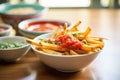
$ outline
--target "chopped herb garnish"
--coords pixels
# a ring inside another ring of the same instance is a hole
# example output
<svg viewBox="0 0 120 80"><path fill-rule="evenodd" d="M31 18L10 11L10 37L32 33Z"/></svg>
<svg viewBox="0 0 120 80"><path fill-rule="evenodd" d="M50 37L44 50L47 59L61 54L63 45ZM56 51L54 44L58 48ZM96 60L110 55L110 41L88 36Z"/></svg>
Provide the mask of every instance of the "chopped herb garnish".
<svg viewBox="0 0 120 80"><path fill-rule="evenodd" d="M75 37L79 35L79 33L73 33L71 34Z"/></svg>
<svg viewBox="0 0 120 80"><path fill-rule="evenodd" d="M6 42L4 43L0 43L0 49L7 49L18 48L23 46L27 44L28 43L22 42Z"/></svg>

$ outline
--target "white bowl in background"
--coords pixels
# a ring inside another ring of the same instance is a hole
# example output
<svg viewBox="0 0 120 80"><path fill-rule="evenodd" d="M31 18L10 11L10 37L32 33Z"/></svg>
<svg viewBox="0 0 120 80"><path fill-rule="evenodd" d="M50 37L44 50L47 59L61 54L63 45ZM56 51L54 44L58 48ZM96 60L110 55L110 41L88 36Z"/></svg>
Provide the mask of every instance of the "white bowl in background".
<svg viewBox="0 0 120 80"><path fill-rule="evenodd" d="M18 27L17 27L19 23L20 22L27 19L34 18L42 18L46 15L48 8L38 4L30 4L22 3L16 4L4 3L0 5L0 12L1 18L4 22L5 23L12 25L15 30L18 30ZM8 15L8 11L9 11L14 9L18 9L12 14L13 13L9 14ZM30 11L27 9L26 11L26 8L28 8L35 10L34 14L33 12L32 14L30 9ZM23 11L21 10L19 9L23 9ZM23 14L24 13L26 14Z"/></svg>
<svg viewBox="0 0 120 80"><path fill-rule="evenodd" d="M10 37L9 35L9 37L7 36L3 37L0 37L0 43L13 42L22 42L26 43L25 45L17 48L8 48L4 49L0 48L0 60L3 61L9 62L16 61L20 60L25 54L26 56L26 54L29 50L30 49L30 45L28 43L27 45L26 39L25 37L15 36Z"/></svg>
<svg viewBox="0 0 120 80"><path fill-rule="evenodd" d="M58 26L56 27L63 26L65 22L66 23L68 24L68 28L69 26L70 28L71 24L69 21L65 20L61 20L49 19L30 19L22 21L18 24L18 28L21 35L22 34L24 36L31 38L35 38L35 37L40 35L43 34L48 33L53 31L54 30L48 31L29 31L24 29L31 23L36 23L40 22L41 23L42 22L49 23L53 24L51 23L58 23L54 25ZM51 26L50 25L50 27L51 27Z"/></svg>
<svg viewBox="0 0 120 80"><path fill-rule="evenodd" d="M8 24L2 24L4 23L0 24L0 36L8 36L9 35L11 30L12 30L12 26Z"/></svg>

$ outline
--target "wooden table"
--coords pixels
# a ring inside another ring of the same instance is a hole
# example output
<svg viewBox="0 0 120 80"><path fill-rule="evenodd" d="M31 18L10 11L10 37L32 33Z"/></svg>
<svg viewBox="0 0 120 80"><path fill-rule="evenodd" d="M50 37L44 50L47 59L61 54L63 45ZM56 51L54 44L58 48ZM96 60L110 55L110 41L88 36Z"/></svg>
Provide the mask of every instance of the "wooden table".
<svg viewBox="0 0 120 80"><path fill-rule="evenodd" d="M85 68L87 69L82 72L70 73L65 73L59 72L53 69L48 67L41 63L39 58L36 57L36 56L31 49L26 56L25 56L18 62L6 64L4 63L0 63L0 80L120 80L120 70L119 72L120 64L120 10L118 9L116 10L112 9L50 9L47 14L46 17L46 18L53 19L59 19L68 20L72 22L73 24L80 20L82 21L82 24L80 25L81 30L83 30L89 25L92 27L93 31L93 32L91 33L96 34L109 39L105 41L105 46L103 50L93 63L87 67Z"/></svg>

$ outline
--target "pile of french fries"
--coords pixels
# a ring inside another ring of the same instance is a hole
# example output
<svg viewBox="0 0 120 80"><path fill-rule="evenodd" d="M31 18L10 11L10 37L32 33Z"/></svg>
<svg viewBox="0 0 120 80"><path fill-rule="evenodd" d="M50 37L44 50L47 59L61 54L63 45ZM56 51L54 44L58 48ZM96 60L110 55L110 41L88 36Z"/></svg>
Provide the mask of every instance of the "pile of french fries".
<svg viewBox="0 0 120 80"><path fill-rule="evenodd" d="M81 21L78 21L73 27L69 29L67 28L68 26L67 22L66 24L65 22L64 26L59 26L57 30L51 35L50 36L47 40L45 39L40 39L39 42L33 41L35 40L27 39L26 41L31 44L35 46L36 49L44 52L49 54L64 55L75 55L86 54L90 54L100 51L102 48L103 50L104 45L103 40L106 39L98 36L96 36L90 35L91 31L91 29L92 28L88 27L87 28L84 32L80 32L80 30L78 28L81 23ZM82 46L81 49L75 49L77 50L73 49L72 51L72 49L68 49L63 47L64 48L59 48L59 45L58 45L54 43L49 43L48 41L49 39L53 39L53 40L57 38L57 37L61 35L69 35L75 38L79 41L82 42Z"/></svg>

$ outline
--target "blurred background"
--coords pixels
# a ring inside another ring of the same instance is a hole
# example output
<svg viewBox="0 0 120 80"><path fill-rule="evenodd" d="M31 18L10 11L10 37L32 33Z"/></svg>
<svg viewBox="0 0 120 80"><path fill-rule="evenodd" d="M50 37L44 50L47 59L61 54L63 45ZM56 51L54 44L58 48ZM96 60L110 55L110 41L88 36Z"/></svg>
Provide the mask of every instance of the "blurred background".
<svg viewBox="0 0 120 80"><path fill-rule="evenodd" d="M11 2L9 3L16 4L22 2L30 4L32 4L36 3L47 7L54 8L109 8L107 9L112 8L120 8L120 0L0 0L0 3Z"/></svg>
<svg viewBox="0 0 120 80"><path fill-rule="evenodd" d="M75 23L79 20L81 20L83 22L82 25L82 27L83 25L85 29L86 28L85 26L89 25L93 26L97 33L97 30L101 30L99 28L105 27L106 26L110 26L108 27L116 25L119 26L119 21L120 13L119 8L120 10L120 0L0 0L0 4L8 2L11 4L17 4L21 3L30 4L30 5L32 4L36 5L37 4L48 8L48 10L42 14L45 14L43 18L52 19L58 19L70 21L70 22ZM8 20L4 21L5 23L7 22L8 24L11 20L12 23L16 24L15 23L16 20L18 24L21 21L17 16L18 19L15 18L13 21L13 23L12 21L11 17L9 22L9 17L6 17L8 18L4 18ZM106 30L105 28L102 30ZM18 20L20 21L17 21L17 19ZM12 25L15 26L17 25ZM99 35L99 32L98 33ZM106 37L106 34L105 35Z"/></svg>

